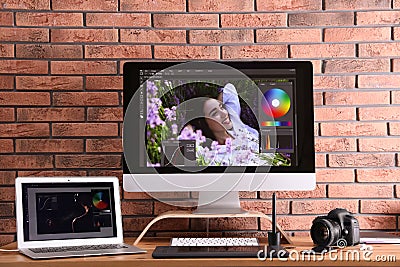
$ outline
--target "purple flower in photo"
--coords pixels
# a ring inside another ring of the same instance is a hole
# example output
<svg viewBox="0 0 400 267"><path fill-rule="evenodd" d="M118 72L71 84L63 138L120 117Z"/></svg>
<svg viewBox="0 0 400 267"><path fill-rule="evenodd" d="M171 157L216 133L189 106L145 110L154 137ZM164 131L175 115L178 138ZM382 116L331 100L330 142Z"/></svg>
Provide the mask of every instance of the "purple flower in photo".
<svg viewBox="0 0 400 267"><path fill-rule="evenodd" d="M178 133L178 125L176 124L172 124L171 126L171 130L173 135L177 135Z"/></svg>
<svg viewBox="0 0 400 267"><path fill-rule="evenodd" d="M226 152L229 153L233 152L232 151L232 138L227 138L225 141L226 148Z"/></svg>
<svg viewBox="0 0 400 267"><path fill-rule="evenodd" d="M157 87L153 81L147 81L147 85L146 85L148 96L148 97L152 97L156 96L157 92L158 92L158 88Z"/></svg>
<svg viewBox="0 0 400 267"><path fill-rule="evenodd" d="M174 106L170 108L164 108L164 113L165 115L167 120L170 121L175 121L176 119L176 106Z"/></svg>

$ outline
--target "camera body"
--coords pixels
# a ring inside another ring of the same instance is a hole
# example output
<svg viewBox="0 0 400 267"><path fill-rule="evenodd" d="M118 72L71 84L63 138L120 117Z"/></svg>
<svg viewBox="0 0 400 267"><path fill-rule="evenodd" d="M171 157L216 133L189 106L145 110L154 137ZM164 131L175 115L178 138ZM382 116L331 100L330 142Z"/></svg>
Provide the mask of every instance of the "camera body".
<svg viewBox="0 0 400 267"><path fill-rule="evenodd" d="M315 244L320 247L324 247L339 246L339 247L352 246L359 244L360 240L360 232L358 220L349 212L345 209L338 208L329 212L327 216L320 216L316 217L313 221L312 226L310 231L312 239Z"/></svg>

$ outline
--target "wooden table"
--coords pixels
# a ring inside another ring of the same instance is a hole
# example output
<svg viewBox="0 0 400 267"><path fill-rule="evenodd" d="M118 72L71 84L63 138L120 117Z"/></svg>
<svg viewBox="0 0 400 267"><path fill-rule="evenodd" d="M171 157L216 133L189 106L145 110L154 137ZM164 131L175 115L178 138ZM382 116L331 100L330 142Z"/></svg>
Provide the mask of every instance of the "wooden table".
<svg viewBox="0 0 400 267"><path fill-rule="evenodd" d="M218 258L196 259L153 259L151 255L155 246L162 245L168 245L169 239L165 238L145 238L139 243L139 247L148 250L146 254L107 256L41 260L33 260L16 252L0 252L0 267L16 266L21 267L27 266L32 267L40 266L81 267L92 267L96 266L109 267L107 266L118 267L126 266L133 267L156 266L158 267L171 266L181 267L185 266L400 266L400 245L387 244L383 245L372 245L373 251L370 257L371 261L366 261L362 259L360 261L352 260L346 260L346 254L348 259L353 259L350 252L355 251L360 251L360 246L353 247L345 249L332 255L332 258L342 256L342 260L332 260L327 256L321 261L319 257L315 258L282 261L278 259L261 261L257 259L237 258ZM292 239L296 245L288 248L293 258L296 258L297 252L311 248L312 244L309 239L296 237ZM394 256L395 260L383 262L374 261L377 256L382 257ZM15 248L17 244L13 243L4 247L10 249ZM127 238L126 243L133 243L134 238ZM264 238L259 241L265 242Z"/></svg>

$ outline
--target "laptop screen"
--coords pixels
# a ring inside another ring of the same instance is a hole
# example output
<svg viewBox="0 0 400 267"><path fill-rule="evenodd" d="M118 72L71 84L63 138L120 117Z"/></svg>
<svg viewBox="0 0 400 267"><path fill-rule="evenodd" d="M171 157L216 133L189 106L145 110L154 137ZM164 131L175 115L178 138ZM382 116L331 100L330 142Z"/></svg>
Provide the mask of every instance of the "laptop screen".
<svg viewBox="0 0 400 267"><path fill-rule="evenodd" d="M26 183L22 184L22 198L24 233L24 241L66 240L71 239L100 238L117 237L116 215L113 182L98 182L90 183Z"/></svg>

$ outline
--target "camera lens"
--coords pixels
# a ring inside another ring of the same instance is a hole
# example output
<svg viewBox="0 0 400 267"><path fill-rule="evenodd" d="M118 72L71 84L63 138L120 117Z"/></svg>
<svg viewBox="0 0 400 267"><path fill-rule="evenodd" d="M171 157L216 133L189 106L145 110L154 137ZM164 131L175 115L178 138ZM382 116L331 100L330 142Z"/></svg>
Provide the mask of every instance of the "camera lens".
<svg viewBox="0 0 400 267"><path fill-rule="evenodd" d="M316 219L315 219L311 228L311 236L314 243L315 244L319 246L323 246L326 247L334 245L341 236L341 229L338 223L334 221L327 219L318 218Z"/></svg>

